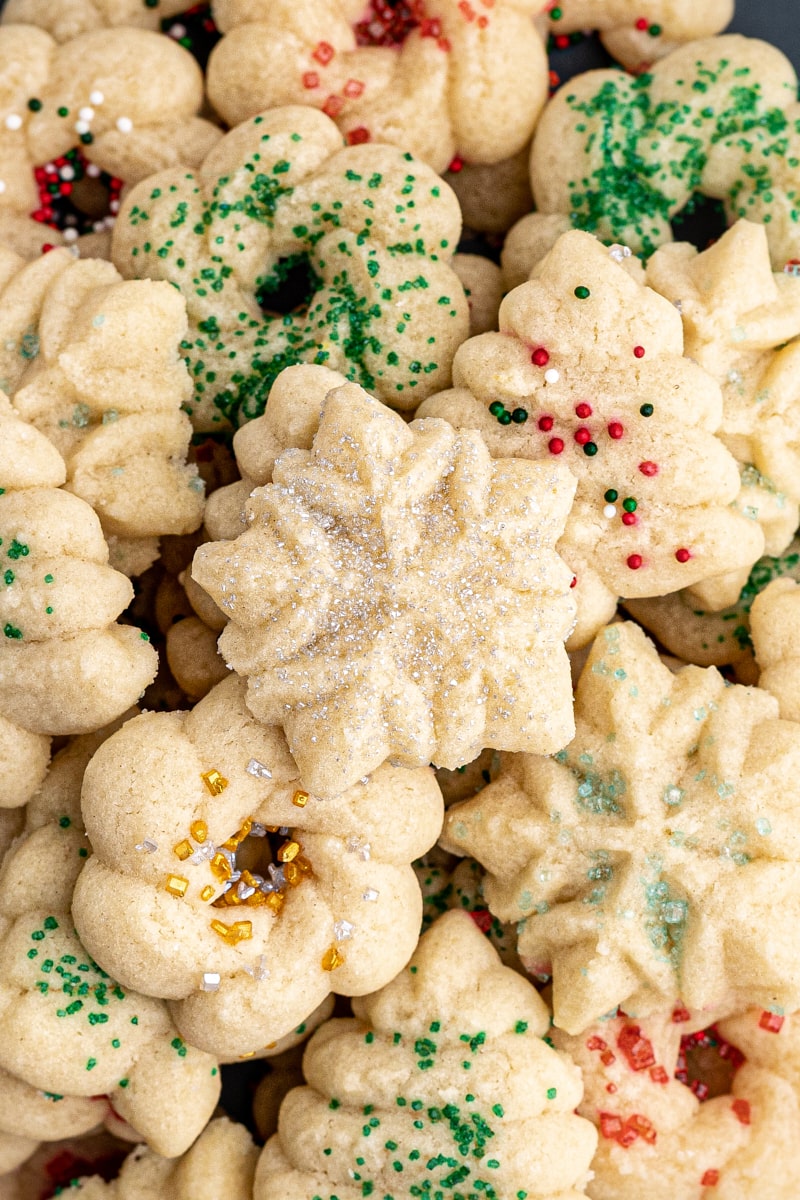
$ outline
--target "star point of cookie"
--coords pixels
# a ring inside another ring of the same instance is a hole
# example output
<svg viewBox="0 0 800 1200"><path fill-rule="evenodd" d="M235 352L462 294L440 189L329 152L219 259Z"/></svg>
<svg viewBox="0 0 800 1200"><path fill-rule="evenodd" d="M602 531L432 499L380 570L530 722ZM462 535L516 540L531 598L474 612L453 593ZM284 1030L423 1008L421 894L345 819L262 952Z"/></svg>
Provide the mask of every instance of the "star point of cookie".
<svg viewBox="0 0 800 1200"><path fill-rule="evenodd" d="M519 756L478 797L448 810L443 845L447 850L475 856L489 871L483 887L491 911L502 921L519 921L518 951L529 970L553 971L555 1023L574 1034L619 1005L642 1016L681 997L692 1009L753 1004L797 1007L800 985L796 954L797 888L800 871L793 799L780 784L800 768L800 728L778 719L776 701L758 689L728 686L716 670L687 667L673 676L636 625L609 625L596 639L577 687L575 740L552 759Z"/></svg>
<svg viewBox="0 0 800 1200"><path fill-rule="evenodd" d="M571 697L563 642L572 622L571 574L553 549L568 511L574 484L560 465L491 460L481 436L436 419L408 424L353 384L330 392L311 451L288 450L276 462L272 484L254 491L246 506L250 528L235 541L202 546L194 559L193 575L231 619L219 645L229 664L248 679L248 705L260 720L283 724L306 784L320 795L336 794L388 759L410 767L430 762L453 767L471 760L484 748L561 747L571 734Z"/></svg>

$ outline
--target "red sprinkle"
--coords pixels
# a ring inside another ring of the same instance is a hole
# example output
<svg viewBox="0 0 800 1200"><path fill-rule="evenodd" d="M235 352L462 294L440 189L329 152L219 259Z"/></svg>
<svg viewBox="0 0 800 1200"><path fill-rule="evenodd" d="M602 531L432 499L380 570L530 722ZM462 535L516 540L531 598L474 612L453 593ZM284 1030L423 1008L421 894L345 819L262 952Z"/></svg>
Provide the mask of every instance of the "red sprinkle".
<svg viewBox="0 0 800 1200"><path fill-rule="evenodd" d="M325 102L322 108L322 112L326 115L332 118L336 116L340 113L344 103L341 97L334 95L330 95Z"/></svg>
<svg viewBox="0 0 800 1200"><path fill-rule="evenodd" d="M322 41L317 44L312 54L313 58L322 65L326 65L331 61L335 54L334 48L328 42Z"/></svg>
<svg viewBox="0 0 800 1200"><path fill-rule="evenodd" d="M347 132L346 139L349 145L354 145L369 142L371 137L370 132L365 126L359 126Z"/></svg>
<svg viewBox="0 0 800 1200"><path fill-rule="evenodd" d="M684 563L690 560L692 556L690 552L687 548L679 548L675 553L676 560L680 563Z"/></svg>
<svg viewBox="0 0 800 1200"><path fill-rule="evenodd" d="M586 419L591 416L593 411L591 406L587 403L584 402L577 405L575 409L576 415L581 419Z"/></svg>
<svg viewBox="0 0 800 1200"><path fill-rule="evenodd" d="M539 429L546 432L552 429L554 422L553 416L545 415L540 417L537 423Z"/></svg>
<svg viewBox="0 0 800 1200"><path fill-rule="evenodd" d="M621 519L623 524L627 526L632 526L637 524L637 517L635 513L623 512Z"/></svg>
<svg viewBox="0 0 800 1200"><path fill-rule="evenodd" d="M654 1065L656 1061L651 1041L643 1036L639 1025L627 1025L622 1028L617 1036L617 1044L632 1070L639 1071L646 1069ZM632 566L630 557L627 565ZM637 566L642 564L640 558Z"/></svg>
<svg viewBox="0 0 800 1200"><path fill-rule="evenodd" d="M42 255L54 249L54 244L48 243L43 243L41 249Z"/></svg>
<svg viewBox="0 0 800 1200"><path fill-rule="evenodd" d="M633 570L637 570L642 566L643 560L641 556L637 554L631 554L626 561L628 567Z"/></svg>
<svg viewBox="0 0 800 1200"><path fill-rule="evenodd" d="M704 1173L701 1179L701 1186L706 1187L714 1187L719 1183L720 1173L717 1169L707 1169Z"/></svg>
<svg viewBox="0 0 800 1200"><path fill-rule="evenodd" d="M644 475L648 477L652 477L658 474L659 469L658 464L652 461L646 460L639 464L638 470Z"/></svg>
<svg viewBox="0 0 800 1200"><path fill-rule="evenodd" d="M688 1009L683 1006L678 1006L673 1011L671 1019L673 1023L685 1023L691 1019L691 1014Z"/></svg>
<svg viewBox="0 0 800 1200"><path fill-rule="evenodd" d="M633 348L633 353L636 358L639 359L643 358L645 354L645 348L640 345L638 345Z"/></svg>
<svg viewBox="0 0 800 1200"><path fill-rule="evenodd" d="M623 1124L621 1120L617 1115L605 1112L599 1113L600 1124L600 1128L602 1136L611 1140L616 1140L622 1132L623 1128Z"/></svg>
<svg viewBox="0 0 800 1200"><path fill-rule="evenodd" d="M619 422L611 422L608 426L608 433L611 438L615 440L618 440L622 438L624 433L624 426Z"/></svg>
<svg viewBox="0 0 800 1200"><path fill-rule="evenodd" d="M556 455L562 453L564 449L564 441L560 438L556 437L549 441L548 446L549 452Z"/></svg>
<svg viewBox="0 0 800 1200"><path fill-rule="evenodd" d="M319 86L319 75L315 72L305 72L302 77L303 86L307 89L313 89Z"/></svg>
<svg viewBox="0 0 800 1200"><path fill-rule="evenodd" d="M616 1093L618 1089L615 1083L611 1082L606 1085L606 1091L610 1094Z"/></svg>
<svg viewBox="0 0 800 1200"><path fill-rule="evenodd" d="M600 1058L604 1066L609 1066L616 1061L616 1055L610 1049L606 1049L601 1053Z"/></svg>
<svg viewBox="0 0 800 1200"><path fill-rule="evenodd" d="M349 79L346 83L343 89L343 94L348 98L354 99L360 97L364 91L365 86L362 81L354 79Z"/></svg>
<svg viewBox="0 0 800 1200"><path fill-rule="evenodd" d="M591 440L591 433L586 427L581 427L574 433L574 440L579 445L584 445Z"/></svg>
<svg viewBox="0 0 800 1200"><path fill-rule="evenodd" d="M663 1066L658 1065L650 1068L649 1073L651 1080L655 1083L662 1085L667 1085L669 1082L669 1076Z"/></svg>
<svg viewBox="0 0 800 1200"><path fill-rule="evenodd" d="M759 1019L759 1027L769 1032L776 1034L780 1032L785 1020L783 1016L763 1010Z"/></svg>
<svg viewBox="0 0 800 1200"><path fill-rule="evenodd" d="M601 1038L593 1034L585 1043L587 1049L592 1051L597 1050L605 1050L607 1047L607 1043Z"/></svg>
<svg viewBox="0 0 800 1200"><path fill-rule="evenodd" d="M748 1101L744 1099L735 1099L732 1104L732 1110L741 1124L746 1125L750 1125L750 1105Z"/></svg>
<svg viewBox="0 0 800 1200"><path fill-rule="evenodd" d="M545 366L549 361L549 353L544 347L538 347L532 352L531 359L532 363L536 366L541 367Z"/></svg>
<svg viewBox="0 0 800 1200"><path fill-rule="evenodd" d="M452 173L459 173L463 169L464 161L460 157L456 156L450 163L447 170Z"/></svg>
<svg viewBox="0 0 800 1200"><path fill-rule="evenodd" d="M573 575L570 585L570 589L576 587L577 583L577 577Z"/></svg>
<svg viewBox="0 0 800 1200"><path fill-rule="evenodd" d="M492 917L487 909L471 911L469 914L475 924L480 930L484 934L488 933L492 923Z"/></svg>
<svg viewBox="0 0 800 1200"><path fill-rule="evenodd" d="M655 1144L657 1137L657 1132L651 1121L646 1117L640 1114L634 1113L626 1120L626 1126L633 1130L648 1144Z"/></svg>
<svg viewBox="0 0 800 1200"><path fill-rule="evenodd" d="M554 38L555 47L559 49L565 49L569 47L570 41L568 35L560 34Z"/></svg>
<svg viewBox="0 0 800 1200"><path fill-rule="evenodd" d="M635 24L635 28L638 30L643 31L648 29L649 25L648 19L643 17L636 20Z"/></svg>

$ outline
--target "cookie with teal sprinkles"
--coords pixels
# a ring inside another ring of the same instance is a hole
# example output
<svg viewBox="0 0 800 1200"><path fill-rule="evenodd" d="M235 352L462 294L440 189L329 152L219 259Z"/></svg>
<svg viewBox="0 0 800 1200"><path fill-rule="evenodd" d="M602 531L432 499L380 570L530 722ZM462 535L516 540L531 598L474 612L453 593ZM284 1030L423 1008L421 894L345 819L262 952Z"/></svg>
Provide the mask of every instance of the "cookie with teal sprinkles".
<svg viewBox="0 0 800 1200"><path fill-rule="evenodd" d="M262 414L273 382L283 367L305 362L329 366L371 390L389 406L407 411L448 381L455 347L468 335L469 311L463 288L449 264L460 234L460 213L454 194L430 168L395 147L372 145L343 146L342 136L329 118L311 108L292 107L265 112L228 133L195 173L176 169L152 177L128 193L114 232L113 260L125 277L169 280L186 298L190 327L183 347L195 387L188 409L196 429L223 429Z"/></svg>
<svg viewBox="0 0 800 1200"><path fill-rule="evenodd" d="M537 127L531 155L531 182L537 209L543 214L566 213L574 226L593 232L608 242L620 242L646 256L673 237L669 223L703 196L722 201L729 223L741 216L765 224L774 269L800 256L800 210L797 171L800 160L800 105L797 101L797 77L789 60L775 47L737 34L691 42L656 63L649 72L633 77L612 69L591 71L569 80L547 105Z"/></svg>

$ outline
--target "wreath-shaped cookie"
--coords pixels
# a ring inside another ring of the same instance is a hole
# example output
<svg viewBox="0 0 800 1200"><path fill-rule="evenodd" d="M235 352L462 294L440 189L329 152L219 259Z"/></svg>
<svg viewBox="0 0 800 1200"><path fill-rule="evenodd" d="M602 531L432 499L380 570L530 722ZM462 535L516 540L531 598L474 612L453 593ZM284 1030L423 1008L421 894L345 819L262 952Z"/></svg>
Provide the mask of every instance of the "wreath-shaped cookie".
<svg viewBox="0 0 800 1200"><path fill-rule="evenodd" d="M354 996L383 985L407 961L416 943L422 902L410 862L434 843L441 824L442 801L431 772L385 766L335 800L321 802L306 792L279 729L257 723L244 705L245 683L233 676L213 689L190 713L146 714L128 723L95 754L84 779L82 809L94 851L78 882L72 907L77 929L96 959L126 984L172 1000L171 1010L184 1038L226 1056L248 1055L283 1037L320 1006L332 990Z"/></svg>
<svg viewBox="0 0 800 1200"><path fill-rule="evenodd" d="M779 271L788 260L800 257L800 210L796 203L796 164L800 154L796 73L787 58L772 45L735 34L689 43L655 64L648 73L635 78L617 70L592 71L570 79L548 103L536 129L531 157L531 180L535 202L540 214L566 214L575 226L647 255L672 238L669 222L701 195L723 201L730 222L741 216L765 224L773 264Z"/></svg>
<svg viewBox="0 0 800 1200"><path fill-rule="evenodd" d="M220 1081L217 1059L183 1042L164 1004L123 987L99 966L78 938L70 912L74 883L90 852L80 816L80 786L85 766L108 730L75 740L56 757L38 794L27 807L25 833L7 854L0 869L0 1068L5 1073L0 1081L8 1096L34 1117L30 1129L52 1140L103 1122L125 1121L158 1153L173 1156L184 1152L207 1123L219 1097ZM42 1113L42 1098L31 1098L29 1088L39 1089L53 1109L49 1134ZM45 898L41 886L42 879L49 881Z"/></svg>
<svg viewBox="0 0 800 1200"><path fill-rule="evenodd" d="M517 153L528 141L547 95L548 69L542 42L532 22L540 0L475 0L474 4L451 0L413 0L409 3L387 4L377 0L273 0L223 0L214 7L216 22L225 35L211 54L208 67L208 90L211 103L229 125L236 125L264 109L289 104L312 105L334 119L350 144L368 141L397 144L442 172L456 155L473 162L496 162Z"/></svg>
<svg viewBox="0 0 800 1200"><path fill-rule="evenodd" d="M394 147L365 145L342 149L341 135L330 119L310 108L291 107L268 112L232 130L207 158L197 174L179 169L157 175L128 193L113 234L114 263L127 278L165 279L182 289L191 327L183 348L196 386L190 412L196 428L214 429L240 423L263 412L272 383L284 366L313 361L341 370L395 408L409 409L449 379L452 356L468 329L468 306L460 283L449 265L460 233L460 213L453 193L428 167ZM288 276L302 286L301 306L283 314L269 311L273 296L280 295Z"/></svg>

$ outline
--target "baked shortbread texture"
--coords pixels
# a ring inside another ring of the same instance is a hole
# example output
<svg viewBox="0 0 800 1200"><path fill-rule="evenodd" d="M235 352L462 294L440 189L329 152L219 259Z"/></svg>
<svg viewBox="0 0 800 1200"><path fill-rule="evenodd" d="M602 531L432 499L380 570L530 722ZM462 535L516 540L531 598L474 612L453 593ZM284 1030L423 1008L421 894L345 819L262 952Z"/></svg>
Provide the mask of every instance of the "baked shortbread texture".
<svg viewBox="0 0 800 1200"><path fill-rule="evenodd" d="M442 799L430 768L412 771L385 765L331 802L310 797L278 727L259 724L245 708L245 682L233 676L219 685L189 713L149 713L130 721L97 752L87 770L83 787L83 814L94 851L78 882L72 907L76 926L95 959L126 985L169 1000L180 1032L189 1041L228 1058L268 1049L310 1017L332 992L355 996L383 985L408 961L417 939L422 905L411 861L430 848L442 827Z"/></svg>
<svg viewBox="0 0 800 1200"><path fill-rule="evenodd" d="M582 1095L581 1075L570 1061L545 1043L550 1014L529 982L501 965L494 950L464 913L447 913L421 939L410 965L381 991L354 1002L355 1019L335 1019L322 1026L310 1041L302 1063L308 1086L290 1091L281 1106L278 1134L267 1143L257 1166L254 1200L334 1200L356 1200L368 1194L395 1200L431 1195L526 1197L530 1200L575 1200L580 1194L597 1138L591 1125L572 1112Z"/></svg>
<svg viewBox="0 0 800 1200"><path fill-rule="evenodd" d="M78 1178L70 1182L68 1196L79 1196L83 1200L222 1200L252 1200L254 1174L258 1153L246 1128L222 1116L210 1122L193 1146L179 1159L163 1157L143 1146L135 1148L124 1162L116 1179L105 1183L99 1176Z"/></svg>
<svg viewBox="0 0 800 1200"><path fill-rule="evenodd" d="M737 463L715 435L723 415L719 385L684 356L680 316L674 306L639 283L623 269L621 248L606 249L591 235L573 230L563 235L540 265L536 277L512 291L501 304L499 332L470 339L458 349L453 366L454 388L422 403L417 416L442 416L460 429L479 429L495 459L537 459L566 464L578 480L576 498L557 548L577 576L578 622L569 646L584 645L614 612L618 596L639 597L665 594L690 585L707 587L731 573L744 576L717 597L719 607L734 600L764 545L760 527L728 508L741 488Z"/></svg>
<svg viewBox="0 0 800 1200"><path fill-rule="evenodd" d="M29 264L0 247L0 377L18 414L53 441L67 463L67 488L96 509L106 537L153 539L152 556L157 553L156 537L189 533L201 525L204 487L195 467L185 464L192 429L180 406L190 398L193 387L179 348L187 328L185 306L180 294L166 284L147 281L124 282L110 263L93 259L76 262L67 250L57 249Z"/></svg>
<svg viewBox="0 0 800 1200"><path fill-rule="evenodd" d="M482 887L491 911L503 922L518 921L518 949L525 966L536 973L552 972L555 1024L576 1035L619 1005L640 1017L681 1000L691 1009L797 1008L800 986L797 950L799 851L795 795L784 786L800 766L800 726L779 719L777 701L763 690L728 684L714 668L687 667L673 675L637 625L623 623L606 627L596 639L579 680L576 697L576 736L567 748L552 758L521 755L506 761L506 770L474 799L448 809L442 845L450 851L474 856L488 871Z"/></svg>
<svg viewBox="0 0 800 1200"><path fill-rule="evenodd" d="M737 1036L742 1023L757 1032L754 1040L777 1039L763 1031L783 1023L770 1012L757 1012L721 1025L732 1039L728 1043L716 1027L702 1033L703 1019L682 1007L635 1020L619 1013L574 1038L554 1029L552 1041L580 1066L586 1091L577 1111L598 1126L600 1138L586 1195L598 1200L712 1200L755 1200L756 1195L776 1200L794 1200L800 1166L800 1103L781 1067L769 1068L753 1059L744 1063L745 1038ZM712 1088L701 1079L689 1078L690 1068L702 1070L704 1053ZM718 1075L729 1077L712 1078L715 1056Z"/></svg>
<svg viewBox="0 0 800 1200"><path fill-rule="evenodd" d="M78 938L69 909L75 881L90 852L80 815L80 787L86 764L109 730L73 740L54 760L38 795L27 805L24 835L5 856L0 871L0 1069L0 1128L52 1140L84 1132L105 1121L112 1130L121 1127L146 1141L156 1152L171 1156L183 1153L202 1130L214 1110L221 1089L216 1059L182 1041L164 1003L123 988L99 966Z"/></svg>
<svg viewBox="0 0 800 1200"><path fill-rule="evenodd" d="M249 527L236 541L203 545L196 553L191 574L231 619L219 642L225 661L248 679L247 705L260 720L282 725L306 786L322 796L335 795L389 759L409 768L429 763L455 767L474 759L483 748L558 750L572 733L570 676L563 644L573 616L569 570L554 552L573 493L573 481L560 463L493 462L481 436L473 431L457 432L444 420L416 421L409 425L354 384L330 391L311 450L288 450L274 463L273 483L255 490L245 505ZM497 621L499 630L489 638L486 629Z"/></svg>
<svg viewBox="0 0 800 1200"><path fill-rule="evenodd" d="M101 29L123 26L146 29L156 33L160 32L162 20L186 11L188 0L158 0L157 5L149 6L138 0L7 0L2 9L2 23L34 25L45 30L59 43L70 41L81 34Z"/></svg>
<svg viewBox="0 0 800 1200"><path fill-rule="evenodd" d="M132 589L126 577L108 566L108 550L97 516L84 501L61 488L66 474L63 458L45 436L17 417L8 400L0 392L0 441L4 449L0 466L0 632L0 741L13 763L11 781L18 780L20 791L4 795L7 804L24 804L45 772L48 735L88 732L110 722L136 700L155 675L157 657L137 628L117 625L115 620L132 598Z"/></svg>
<svg viewBox="0 0 800 1200"><path fill-rule="evenodd" d="M794 578L783 577L772 581L755 600L751 609L751 632L757 662L760 669L759 684L777 699L782 717L794 721L800 721L800 587Z"/></svg>
<svg viewBox="0 0 800 1200"><path fill-rule="evenodd" d="M315 361L341 371L370 389L394 408L412 410L423 397L448 383L453 353L468 332L468 306L460 282L449 265L460 235L460 210L451 189L427 166L395 147L370 145L343 146L341 134L329 118L313 109L293 106L264 113L228 132L195 173L177 169L157 174L128 192L114 230L113 259L124 277L162 279L178 286L186 299L190 328L184 347L195 387L190 413L196 428L211 429L243 422L262 413L275 378L285 366ZM270 312L270 302L294 269L305 273L303 303L284 314Z"/></svg>
<svg viewBox="0 0 800 1200"><path fill-rule="evenodd" d="M538 124L531 153L531 183L537 210L544 215L565 214L576 226L647 255L672 238L670 222L697 193L723 201L729 221L742 217L765 223L772 261L777 270L800 253L800 211L796 204L796 160L800 152L796 74L790 62L775 46L733 34L693 41L655 64L648 73L634 77L613 69L590 71L569 80L547 105Z"/></svg>
<svg viewBox="0 0 800 1200"><path fill-rule="evenodd" d="M548 72L545 51L532 20L542 0L495 0L490 4L465 5L457 0L426 0L425 5L389 5L361 0L217 0L213 13L225 36L210 56L207 86L211 102L227 124L236 125L265 109L287 104L313 105L335 119L348 142L389 142L403 148L442 172L456 155L473 162L495 163L518 152L529 139L547 96Z"/></svg>

